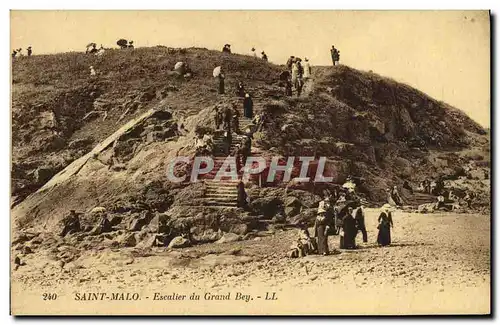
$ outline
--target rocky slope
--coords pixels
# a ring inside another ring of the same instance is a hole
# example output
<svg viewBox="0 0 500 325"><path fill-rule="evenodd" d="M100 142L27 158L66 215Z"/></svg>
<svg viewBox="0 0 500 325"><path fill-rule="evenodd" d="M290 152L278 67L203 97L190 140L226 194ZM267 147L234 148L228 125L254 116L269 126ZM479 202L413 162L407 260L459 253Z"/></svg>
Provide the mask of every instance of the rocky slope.
<svg viewBox="0 0 500 325"><path fill-rule="evenodd" d="M207 191L204 183L176 184L166 181L166 169L169 161L179 155L194 156L194 129L214 126L212 107L219 102L241 106L240 99L233 94L237 80L242 80L253 96L256 111L266 112L270 117L262 132L255 134L255 150L263 157L297 155L327 156L335 173L334 183L340 186L350 174L363 180L360 189L371 202L384 202L386 188L407 180L414 186L424 178L450 174L455 180L463 165L471 163L479 170L489 171L489 136L482 128L459 110L437 101L408 86L369 72L362 72L345 66L313 68L314 82L307 85L305 96L289 98L284 96L278 77L283 68L248 56L224 54L203 49L172 49L158 47L132 50L109 50L101 57L72 53L22 58L13 62L12 89L13 160L12 169L13 219L17 228L53 231L70 208L86 213L96 206L103 206L114 216L123 217L121 228L131 231L129 222L147 212L158 218L172 218L177 229L190 228L200 241L220 239L219 230L241 234L263 226L261 220L270 220L277 211L275 207L285 202L290 218L302 211L311 211L319 201L318 188L289 186L285 199L283 183L261 188L248 184L252 203L252 211L206 208L199 199ZM226 96L218 95L211 69L222 64L226 71ZM189 80L170 72L177 61L188 61L194 73ZM478 204L489 205L489 186L481 185L484 194ZM489 184L481 172L473 181ZM90 77L89 65L95 66L98 76Z"/></svg>

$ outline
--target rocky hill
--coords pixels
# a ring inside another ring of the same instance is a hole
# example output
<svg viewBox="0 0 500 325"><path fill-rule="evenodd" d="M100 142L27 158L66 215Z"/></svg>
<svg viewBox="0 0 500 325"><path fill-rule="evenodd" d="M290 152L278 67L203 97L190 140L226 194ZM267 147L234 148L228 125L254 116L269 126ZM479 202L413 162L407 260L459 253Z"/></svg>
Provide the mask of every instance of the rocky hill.
<svg viewBox="0 0 500 325"><path fill-rule="evenodd" d="M234 54L230 55L198 48L178 49L156 47L131 50L108 50L101 57L79 53L35 56L15 59L12 69L12 214L16 227L53 231L70 208L86 213L89 226L95 221L88 211L97 206L103 206L112 214L123 218L122 227L128 228L134 219L143 218L147 224L159 214L173 215L179 228L191 227L200 240L216 239L218 230L243 234L251 228L258 228L261 219L272 217L275 212L272 207L284 203L290 216L314 207L319 199L315 188L289 186L289 196L282 195L286 184L248 185L253 211L245 212L230 207L209 207L203 199L210 187L205 182L173 184L166 179L168 161L179 155L194 156L194 130L198 127L214 128L212 106L221 102L241 106L241 99L235 96L236 80L241 80L252 94L257 112L266 112L269 118L262 132L256 133L253 150L263 157L301 155L326 156L335 170L334 184L341 185L350 174L360 179L359 190L373 203L384 203L386 188L408 181L415 188L420 181L430 177L447 176L450 181L458 182L464 166L472 164L477 173L466 186L477 190L476 206L489 206L489 161L489 133L459 110L433 99L413 88L370 72L362 72L346 66L312 68L314 80L301 97L285 97L278 77L283 68L252 57ZM226 95L218 95L212 69L222 64L226 72ZM178 76L171 71L177 61L188 61L193 71L192 79ZM90 65L95 67L97 76L90 76Z"/></svg>

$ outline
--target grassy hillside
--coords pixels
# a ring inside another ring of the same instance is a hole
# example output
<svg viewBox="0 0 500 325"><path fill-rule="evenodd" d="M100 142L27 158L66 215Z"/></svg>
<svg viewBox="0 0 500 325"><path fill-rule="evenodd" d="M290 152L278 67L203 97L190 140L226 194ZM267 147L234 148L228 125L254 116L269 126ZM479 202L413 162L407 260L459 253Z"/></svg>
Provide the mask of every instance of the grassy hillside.
<svg viewBox="0 0 500 325"><path fill-rule="evenodd" d="M224 55L217 52L193 48L184 50L155 47L130 50L109 50L101 57L79 53L68 53L18 58L12 62L12 96L13 194L23 197L40 187L51 176L75 159L81 156L112 133L123 123L159 103L161 99L168 97L168 103L181 118L197 113L202 109L212 106L220 100L216 93L216 83L211 71L218 65L223 65L227 75L226 92L232 94L238 79L244 80L256 99L264 97L276 91L273 83L280 69L250 56L234 55ZM170 73L177 61L188 61L194 73L193 78L186 80ZM105 119L102 113L82 120L88 113L95 110L108 112ZM35 170L43 167L42 174L47 177L36 177ZM90 66L94 66L98 76L90 77ZM127 115L119 119L126 110ZM233 96L227 96L228 101Z"/></svg>

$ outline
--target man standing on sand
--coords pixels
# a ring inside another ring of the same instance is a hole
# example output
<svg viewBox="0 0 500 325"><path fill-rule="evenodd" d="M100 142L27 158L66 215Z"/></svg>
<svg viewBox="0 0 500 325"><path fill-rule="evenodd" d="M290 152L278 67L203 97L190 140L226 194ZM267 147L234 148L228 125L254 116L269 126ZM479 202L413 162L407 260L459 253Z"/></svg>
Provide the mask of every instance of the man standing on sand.
<svg viewBox="0 0 500 325"><path fill-rule="evenodd" d="M326 216L326 210L322 208L318 208L318 213L315 221L314 228L314 236L316 239L318 250L318 254L323 255L329 255L328 240L328 235L329 229L328 222Z"/></svg>
<svg viewBox="0 0 500 325"><path fill-rule="evenodd" d="M355 210L354 214L357 228L356 234L356 236L359 231L361 231L364 244L365 243L367 243L367 234L365 222L364 206L364 202L362 201L360 206Z"/></svg>

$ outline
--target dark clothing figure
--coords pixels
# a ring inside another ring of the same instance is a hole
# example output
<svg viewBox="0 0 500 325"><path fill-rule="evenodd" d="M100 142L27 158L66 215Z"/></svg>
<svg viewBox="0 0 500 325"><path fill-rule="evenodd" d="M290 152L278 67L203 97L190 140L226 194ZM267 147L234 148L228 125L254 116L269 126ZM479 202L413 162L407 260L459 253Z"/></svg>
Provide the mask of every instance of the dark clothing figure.
<svg viewBox="0 0 500 325"><path fill-rule="evenodd" d="M60 234L61 237L64 237L69 234L79 232L81 231L81 227L79 217L74 210L71 210L69 215L65 218L63 222L64 226L61 233Z"/></svg>
<svg viewBox="0 0 500 325"><path fill-rule="evenodd" d="M239 125L239 119L238 115L234 114L232 118L232 128L234 133L240 134Z"/></svg>
<svg viewBox="0 0 500 325"><path fill-rule="evenodd" d="M14 50L11 55L13 59L14 58L15 58L17 54L17 51Z"/></svg>
<svg viewBox="0 0 500 325"><path fill-rule="evenodd" d="M235 157L236 167L238 175L242 167L241 154L241 149L238 145L233 151L231 154L231 155Z"/></svg>
<svg viewBox="0 0 500 325"><path fill-rule="evenodd" d="M90 54L94 54L98 52L98 48L97 50L95 43L92 47L92 48L89 52Z"/></svg>
<svg viewBox="0 0 500 325"><path fill-rule="evenodd" d="M244 113L244 117L249 118L253 118L253 101L249 94L246 94L243 103Z"/></svg>
<svg viewBox="0 0 500 325"><path fill-rule="evenodd" d="M361 231L364 244L365 243L367 243L367 233L366 229L364 212L362 207L359 207L356 211L355 215L356 227L357 227L356 236L359 231Z"/></svg>
<svg viewBox="0 0 500 325"><path fill-rule="evenodd" d="M265 52L260 53L262 54L262 59L267 62L268 60L268 58L266 54L265 53Z"/></svg>
<svg viewBox="0 0 500 325"><path fill-rule="evenodd" d="M32 50L31 46L27 48L27 53L28 57L32 55Z"/></svg>
<svg viewBox="0 0 500 325"><path fill-rule="evenodd" d="M133 41L129 41L128 49L129 48L134 49Z"/></svg>
<svg viewBox="0 0 500 325"><path fill-rule="evenodd" d="M231 54L230 44L229 46L229 44L225 44L222 50L223 53Z"/></svg>
<svg viewBox="0 0 500 325"><path fill-rule="evenodd" d="M218 92L219 94L223 94L225 93L224 78L224 77L221 73L218 77Z"/></svg>
<svg viewBox="0 0 500 325"><path fill-rule="evenodd" d="M303 87L303 80L300 76L300 78L297 78L296 88L297 92L297 97L300 97Z"/></svg>
<svg viewBox="0 0 500 325"><path fill-rule="evenodd" d="M286 65L289 71L290 70L292 69L292 66L295 60L295 57L294 56L290 56L290 57L287 61Z"/></svg>
<svg viewBox="0 0 500 325"><path fill-rule="evenodd" d="M355 242L355 237L357 233L356 222L352 214L352 213L347 212L342 221L342 225L343 235L340 236L340 248L347 249L353 249L356 247Z"/></svg>
<svg viewBox="0 0 500 325"><path fill-rule="evenodd" d="M230 109L226 107L223 114L223 129L229 132L231 132L232 113L231 109Z"/></svg>
<svg viewBox="0 0 500 325"><path fill-rule="evenodd" d="M384 211L379 215L378 220L379 224L378 225L379 233L378 231L377 243L382 246L386 246L391 244L391 229L390 229L393 225L392 216L390 212L388 211Z"/></svg>
<svg viewBox="0 0 500 325"><path fill-rule="evenodd" d="M425 179L423 183L424 191L425 193L430 194L430 182L427 178L426 181Z"/></svg>
<svg viewBox="0 0 500 325"><path fill-rule="evenodd" d="M332 47L330 51L331 51L331 56L334 67L338 62L340 57L339 53L341 52L333 46Z"/></svg>
<svg viewBox="0 0 500 325"><path fill-rule="evenodd" d="M242 83L240 82L237 87L236 93L238 97L245 97L245 89Z"/></svg>
<svg viewBox="0 0 500 325"><path fill-rule="evenodd" d="M247 195L245 189L244 183L241 180L238 184L238 198L237 203L238 207L245 208L247 207Z"/></svg>
<svg viewBox="0 0 500 325"><path fill-rule="evenodd" d="M215 111L215 117L214 115L215 121L215 125L216 129L219 129L223 122L223 115L220 109L218 108L216 108Z"/></svg>
<svg viewBox="0 0 500 325"><path fill-rule="evenodd" d="M285 95L288 96L292 96L292 82L289 80L287 80L285 87Z"/></svg>
<svg viewBox="0 0 500 325"><path fill-rule="evenodd" d="M405 180L403 184L403 188L408 190L411 194L413 194L413 190L409 183L407 183L409 182Z"/></svg>
<svg viewBox="0 0 500 325"><path fill-rule="evenodd" d="M251 154L251 140L249 137L245 137L243 143L241 150L242 162L243 165L246 165L246 161L247 159Z"/></svg>
<svg viewBox="0 0 500 325"><path fill-rule="evenodd" d="M314 236L316 239L318 251L318 253L324 255L328 255L329 253L328 242L328 226L326 217L322 214L319 214L316 219L315 221L314 228Z"/></svg>
<svg viewBox="0 0 500 325"><path fill-rule="evenodd" d="M279 80L285 82L291 78L291 74L290 71L285 71L281 72L279 76Z"/></svg>

